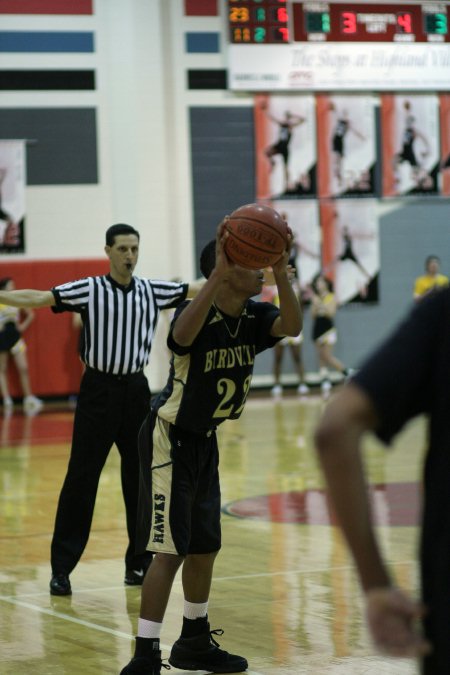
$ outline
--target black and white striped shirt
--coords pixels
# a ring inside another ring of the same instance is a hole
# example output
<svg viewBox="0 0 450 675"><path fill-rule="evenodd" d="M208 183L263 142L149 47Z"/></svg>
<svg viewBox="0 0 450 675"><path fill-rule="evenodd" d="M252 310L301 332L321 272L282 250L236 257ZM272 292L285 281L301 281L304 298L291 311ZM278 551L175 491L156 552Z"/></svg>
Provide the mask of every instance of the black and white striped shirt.
<svg viewBox="0 0 450 675"><path fill-rule="evenodd" d="M88 366L96 370L110 374L123 375L141 371L148 362L155 328L160 310L175 307L185 299L188 289L188 284L155 280L143 279L133 277L129 286L124 287L114 281L110 275L85 278L51 288L57 304L51 309L55 312L71 311L80 313L83 320L82 338L80 348L81 359Z"/></svg>

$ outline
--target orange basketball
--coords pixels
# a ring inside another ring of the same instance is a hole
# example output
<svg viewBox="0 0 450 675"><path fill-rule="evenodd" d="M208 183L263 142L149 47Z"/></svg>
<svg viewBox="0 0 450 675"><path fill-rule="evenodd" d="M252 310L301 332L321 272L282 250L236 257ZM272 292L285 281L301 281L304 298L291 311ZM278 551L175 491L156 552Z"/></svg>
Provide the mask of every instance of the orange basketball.
<svg viewBox="0 0 450 675"><path fill-rule="evenodd" d="M288 232L287 223L279 213L267 205L254 203L242 206L232 212L227 223L228 237L225 244L225 252L234 263L249 269L262 269L277 263L286 247Z"/></svg>

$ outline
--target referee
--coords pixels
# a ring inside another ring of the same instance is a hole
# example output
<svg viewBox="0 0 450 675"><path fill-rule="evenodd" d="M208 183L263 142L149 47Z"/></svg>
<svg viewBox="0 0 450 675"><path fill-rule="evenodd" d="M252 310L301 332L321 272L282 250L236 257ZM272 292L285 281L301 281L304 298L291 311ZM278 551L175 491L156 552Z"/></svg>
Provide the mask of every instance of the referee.
<svg viewBox="0 0 450 675"><path fill-rule="evenodd" d="M52 307L53 312L79 312L83 325L80 346L80 357L86 367L82 380L75 413L71 453L67 472L59 499L51 548L52 576L49 589L52 595L68 595L72 593L69 576L79 560L88 541L100 475L113 443L117 445L121 458L121 477L129 542L125 555L125 584L141 585L152 554L135 555L137 498L139 478L137 441L139 429L149 409L150 391L143 370L148 361L159 310L175 307L197 290L188 284L144 279L133 276L139 253L139 233L128 224L116 224L107 229L105 251L111 263L108 275L87 278L57 286L48 291L30 290L0 291L0 302L22 308Z"/></svg>

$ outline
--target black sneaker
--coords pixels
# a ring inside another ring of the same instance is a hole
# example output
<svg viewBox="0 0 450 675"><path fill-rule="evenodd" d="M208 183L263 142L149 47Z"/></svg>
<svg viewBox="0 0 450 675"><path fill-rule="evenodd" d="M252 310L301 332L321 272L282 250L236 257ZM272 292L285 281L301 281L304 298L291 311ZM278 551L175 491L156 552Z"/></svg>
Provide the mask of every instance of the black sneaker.
<svg viewBox="0 0 450 675"><path fill-rule="evenodd" d="M130 586L137 586L142 585L146 572L143 568L140 569L126 570L125 574L124 583Z"/></svg>
<svg viewBox="0 0 450 675"><path fill-rule="evenodd" d="M153 556L150 556L145 559L143 563L136 565L134 569L126 569L124 581L125 585L136 586L142 585L146 572L151 563Z"/></svg>
<svg viewBox="0 0 450 675"><path fill-rule="evenodd" d="M64 596L71 595L72 591L69 576L61 573L62 574L54 574L51 579L50 584L50 595Z"/></svg>
<svg viewBox="0 0 450 675"><path fill-rule="evenodd" d="M120 675L160 675L161 671L161 667L168 669L171 668L167 665L162 663L161 658L161 651L155 651L151 658L143 656L139 657L134 657L126 667L121 671Z"/></svg>
<svg viewBox="0 0 450 675"><path fill-rule="evenodd" d="M207 631L194 637L188 638L180 637L173 645L169 659L169 663L174 667L183 670L204 670L215 673L235 673L245 671L248 667L248 663L246 659L240 656L229 653L219 648L219 644L214 639L211 635L223 635L223 629L217 629L210 632L208 623Z"/></svg>

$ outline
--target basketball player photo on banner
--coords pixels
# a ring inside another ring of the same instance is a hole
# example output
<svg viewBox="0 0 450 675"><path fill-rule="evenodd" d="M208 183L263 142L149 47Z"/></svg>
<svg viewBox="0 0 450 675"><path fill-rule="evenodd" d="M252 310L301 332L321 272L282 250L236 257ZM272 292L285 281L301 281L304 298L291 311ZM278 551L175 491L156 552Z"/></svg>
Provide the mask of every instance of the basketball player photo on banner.
<svg viewBox="0 0 450 675"><path fill-rule="evenodd" d="M286 219L294 237L291 252L291 263L295 268L300 288L304 292L308 289L314 277L321 271L321 235L317 202L312 200L283 200L272 202L272 206Z"/></svg>
<svg viewBox="0 0 450 675"><path fill-rule="evenodd" d="M376 98L372 96L360 96L352 95L344 96L316 95L317 119L318 171L318 195L323 198L353 196L375 197L378 192L376 183L377 179L376 131L375 120Z"/></svg>
<svg viewBox="0 0 450 675"><path fill-rule="evenodd" d="M380 265L379 246L379 232L376 205L376 200L367 199L357 200L346 200L324 201L320 203L320 219L322 235L322 269L325 276L332 281L337 301L340 305L351 302L378 302L378 281Z"/></svg>
<svg viewBox="0 0 450 675"><path fill-rule="evenodd" d="M26 178L25 155L25 141L0 140L0 253L17 253L24 252L25 201L25 184Z"/></svg>
<svg viewBox="0 0 450 675"><path fill-rule="evenodd" d="M383 162L382 171L382 197L419 194L438 194L438 177L440 165L438 95L400 95L382 94L381 99L381 129Z"/></svg>
<svg viewBox="0 0 450 675"><path fill-rule="evenodd" d="M440 109L440 134L441 146L440 150L441 154L441 160L440 167L441 171L440 182L440 191L442 195L449 196L450 194L450 95L446 94L439 97Z"/></svg>
<svg viewBox="0 0 450 675"><path fill-rule="evenodd" d="M316 163L317 159L316 146L315 111L314 97L307 95L292 95L280 96L256 95L254 101L255 140L256 158L256 191L258 200L289 198L295 199L316 196Z"/></svg>

